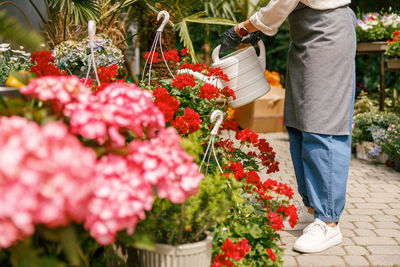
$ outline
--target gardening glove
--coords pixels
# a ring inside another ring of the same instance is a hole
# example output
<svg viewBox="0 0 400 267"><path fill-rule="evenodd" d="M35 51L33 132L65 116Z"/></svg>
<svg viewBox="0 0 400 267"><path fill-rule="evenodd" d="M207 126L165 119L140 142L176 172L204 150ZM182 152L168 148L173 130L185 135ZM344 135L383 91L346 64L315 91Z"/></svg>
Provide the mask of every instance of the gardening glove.
<svg viewBox="0 0 400 267"><path fill-rule="evenodd" d="M232 27L224 33L222 39L220 43L221 47L220 49L220 53L223 53L229 50L234 48L240 44L242 38L240 38L237 34L234 29L234 27Z"/></svg>
<svg viewBox="0 0 400 267"><path fill-rule="evenodd" d="M224 33L224 34L220 44L221 45L220 52L221 53L223 53L238 46L241 43L249 43L253 45L257 44L257 42L261 39L262 33L259 31L254 32L249 35L249 36L244 38L240 38L237 34L234 29L234 26Z"/></svg>
<svg viewBox="0 0 400 267"><path fill-rule="evenodd" d="M249 43L253 45L256 45L261 38L262 34L262 32L261 31L257 31L252 33L247 37L244 38L240 41L243 43Z"/></svg>

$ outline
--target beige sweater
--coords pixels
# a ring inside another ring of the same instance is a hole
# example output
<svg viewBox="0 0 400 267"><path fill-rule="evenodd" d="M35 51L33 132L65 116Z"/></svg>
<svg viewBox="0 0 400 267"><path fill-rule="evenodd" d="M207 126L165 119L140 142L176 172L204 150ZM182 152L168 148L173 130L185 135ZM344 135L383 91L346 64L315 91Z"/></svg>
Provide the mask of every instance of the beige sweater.
<svg viewBox="0 0 400 267"><path fill-rule="evenodd" d="M288 16L296 7L300 2L314 9L322 10L331 9L346 5L351 3L351 0L271 0L268 5L262 8L250 18L251 23L259 30L265 34L271 36L276 34L280 25L283 23Z"/></svg>

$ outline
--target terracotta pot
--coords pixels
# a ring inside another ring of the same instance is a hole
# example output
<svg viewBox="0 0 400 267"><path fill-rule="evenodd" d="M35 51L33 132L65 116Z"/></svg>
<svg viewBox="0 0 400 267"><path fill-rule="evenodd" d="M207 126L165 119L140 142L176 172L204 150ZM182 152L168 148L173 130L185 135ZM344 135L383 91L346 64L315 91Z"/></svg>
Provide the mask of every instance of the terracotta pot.
<svg viewBox="0 0 400 267"><path fill-rule="evenodd" d="M207 234L206 239L195 243L186 244L175 246L163 244L156 244L155 251L141 250L143 249L138 250L138 255L141 267L208 267L211 265L212 249L212 238L211 234Z"/></svg>

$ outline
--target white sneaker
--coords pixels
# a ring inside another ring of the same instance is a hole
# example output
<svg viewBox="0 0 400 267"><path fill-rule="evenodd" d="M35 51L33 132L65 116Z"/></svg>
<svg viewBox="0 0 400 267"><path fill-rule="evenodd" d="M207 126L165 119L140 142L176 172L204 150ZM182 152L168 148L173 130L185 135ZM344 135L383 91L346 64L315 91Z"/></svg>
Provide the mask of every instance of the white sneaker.
<svg viewBox="0 0 400 267"><path fill-rule="evenodd" d="M314 223L311 224L303 230L303 234L295 242L293 248L294 250L305 253L313 253L320 252L329 248L342 242L342 235L338 224L336 227L331 227L327 226L324 222L318 219L315 219Z"/></svg>
<svg viewBox="0 0 400 267"><path fill-rule="evenodd" d="M284 230L289 231L302 230L315 221L314 216L314 215L308 212L308 208L303 205L297 207L298 221L296 225L292 228L288 220L288 217L284 222Z"/></svg>

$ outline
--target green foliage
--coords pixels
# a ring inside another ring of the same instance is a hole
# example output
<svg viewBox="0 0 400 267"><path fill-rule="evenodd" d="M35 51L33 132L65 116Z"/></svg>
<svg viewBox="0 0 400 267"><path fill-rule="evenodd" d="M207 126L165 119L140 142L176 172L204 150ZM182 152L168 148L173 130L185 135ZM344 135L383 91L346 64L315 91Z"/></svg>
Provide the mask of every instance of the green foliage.
<svg viewBox="0 0 400 267"><path fill-rule="evenodd" d="M232 240L246 238L252 247L244 259L241 260L239 266L252 266L256 267L273 266L282 266L283 264L281 257L283 256L283 252L278 243L280 239L280 235L265 224L268 224L268 218L260 211L257 203L252 204L247 201L247 204L243 203L236 207L234 211L230 213L224 221L215 225L212 231L214 239L213 246L213 254L216 255L222 252L221 247L225 240L229 238ZM271 260L266 251L267 247L273 250L276 255L276 261L274 262Z"/></svg>
<svg viewBox="0 0 400 267"><path fill-rule="evenodd" d="M19 23L17 21L15 18L11 17L7 14L6 10L0 10L0 42L7 42L14 46L19 46L21 45L33 50L39 48L40 44L43 42L41 37L39 34L32 30L27 29Z"/></svg>
<svg viewBox="0 0 400 267"><path fill-rule="evenodd" d="M384 136L378 144L382 147L382 151L388 154L391 159L393 159L395 155L400 155L400 122L397 122L397 124L393 124L391 125L387 128Z"/></svg>
<svg viewBox="0 0 400 267"><path fill-rule="evenodd" d="M377 101L373 100L369 98L367 93L362 91L355 101L354 106L354 116L355 116L362 113L370 112L374 112L378 111L378 105Z"/></svg>
<svg viewBox="0 0 400 267"><path fill-rule="evenodd" d="M103 253L105 249L92 239L86 230L84 230L82 225L71 224L64 227L58 227L53 229L42 226L37 226L34 235L30 237L18 242L11 247L5 250L0 250L0 266L25 267L55 267L78 266L92 266L97 267L106 266L107 262L106 253Z"/></svg>
<svg viewBox="0 0 400 267"><path fill-rule="evenodd" d="M390 43L389 41L388 47L385 52L385 55L390 56L388 57L399 58L400 56L400 42L399 38L400 32L397 32L397 34L392 36L394 37L393 39Z"/></svg>
<svg viewBox="0 0 400 267"><path fill-rule="evenodd" d="M100 10L98 5L97 5L96 1L92 0L48 0L48 8L59 11L61 13L65 14L66 19L70 23L79 24L79 23L83 24L89 20L97 20L100 14Z"/></svg>
<svg viewBox="0 0 400 267"><path fill-rule="evenodd" d="M373 139L372 131L376 131L378 127L379 128L385 130L387 129L389 125L398 123L400 118L396 114L388 112L368 112L359 114L354 117L354 128L352 132L352 140L353 144L360 143L363 141L367 141L374 142L374 137Z"/></svg>
<svg viewBox="0 0 400 267"><path fill-rule="evenodd" d="M175 245L195 242L204 238L204 232L216 222L221 222L229 214L232 207L238 199L234 196L239 194L238 187L238 183L233 179L228 179L222 176L218 173L208 173L203 179L199 187L199 193L189 198L183 204L175 204L168 200L157 198L154 201L152 210L146 214L146 219L140 222L135 230L141 232L146 232L155 242ZM233 189L229 187L228 183L230 183Z"/></svg>

